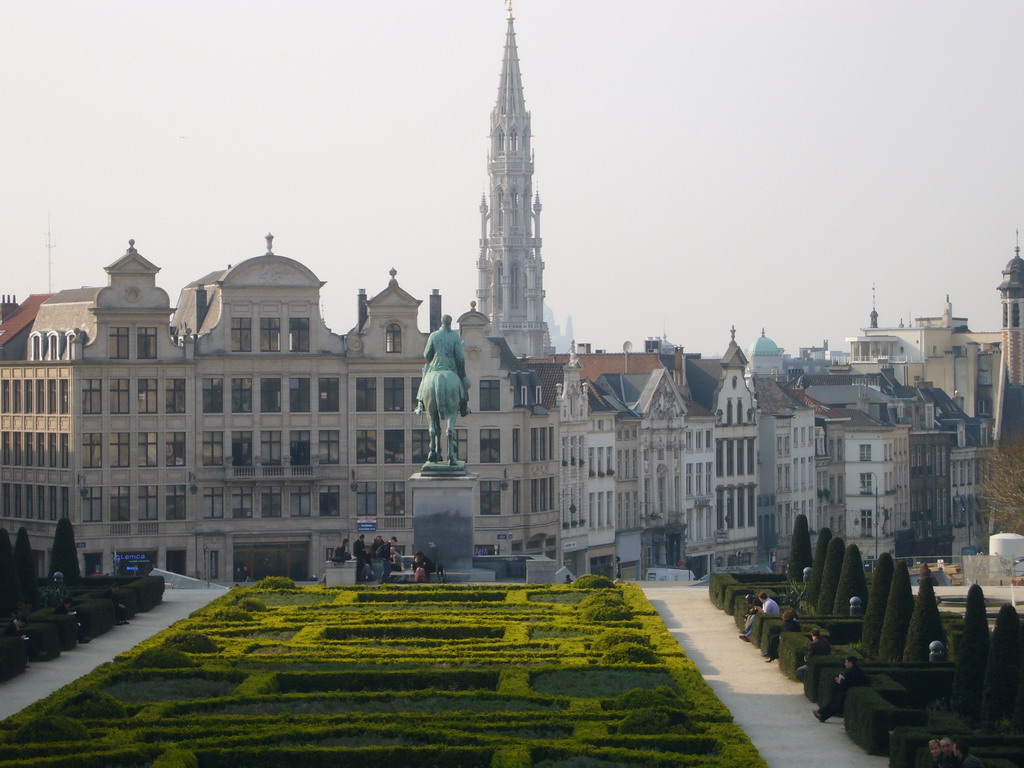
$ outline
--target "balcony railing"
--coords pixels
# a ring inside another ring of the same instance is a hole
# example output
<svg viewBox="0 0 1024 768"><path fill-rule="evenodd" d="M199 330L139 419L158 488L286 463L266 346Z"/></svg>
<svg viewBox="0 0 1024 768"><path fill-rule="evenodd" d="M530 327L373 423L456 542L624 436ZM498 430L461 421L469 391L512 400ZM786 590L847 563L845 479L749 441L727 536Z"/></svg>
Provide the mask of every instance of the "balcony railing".
<svg viewBox="0 0 1024 768"><path fill-rule="evenodd" d="M311 479L319 476L319 465L260 465L256 466L230 466L225 468L228 479L241 480L265 480L300 479Z"/></svg>

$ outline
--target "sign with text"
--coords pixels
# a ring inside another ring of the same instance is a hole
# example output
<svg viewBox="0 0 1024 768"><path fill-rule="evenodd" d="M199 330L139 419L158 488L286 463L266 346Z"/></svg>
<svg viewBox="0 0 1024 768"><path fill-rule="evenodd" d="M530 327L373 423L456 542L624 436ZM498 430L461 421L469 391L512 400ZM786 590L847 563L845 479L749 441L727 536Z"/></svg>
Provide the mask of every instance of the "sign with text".
<svg viewBox="0 0 1024 768"><path fill-rule="evenodd" d="M356 518L356 528L357 532L377 532L377 518L374 516L360 516Z"/></svg>

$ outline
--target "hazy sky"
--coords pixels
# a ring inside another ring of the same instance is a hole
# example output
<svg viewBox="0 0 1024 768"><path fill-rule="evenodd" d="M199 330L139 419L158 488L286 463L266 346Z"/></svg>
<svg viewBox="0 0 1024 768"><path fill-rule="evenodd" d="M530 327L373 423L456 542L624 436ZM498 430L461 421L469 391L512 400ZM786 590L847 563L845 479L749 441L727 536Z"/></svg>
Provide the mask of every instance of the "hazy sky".
<svg viewBox="0 0 1024 768"><path fill-rule="evenodd" d="M1024 2L824 2L652 0L516 0L516 28L542 199L546 298L561 324L572 314L576 339L608 350L661 333L690 351L721 355L733 324L744 348L765 328L788 351L829 339L835 349L867 322L874 281L881 325L941 313L946 292L975 330L999 329L998 282L1024 220ZM340 334L354 325L357 290L382 291L393 265L403 287L423 299L437 287L453 316L468 308L476 290L480 195L485 187L488 120L495 98L506 24L501 0L278 2L260 1L0 2L1 137L0 246L7 272L0 291L21 296L47 289L47 214L54 234L54 289L106 284L104 271L135 237L140 252L163 269L158 279L174 300L187 281L265 251L265 233L275 234L275 252L303 261L322 279L326 322Z"/></svg>

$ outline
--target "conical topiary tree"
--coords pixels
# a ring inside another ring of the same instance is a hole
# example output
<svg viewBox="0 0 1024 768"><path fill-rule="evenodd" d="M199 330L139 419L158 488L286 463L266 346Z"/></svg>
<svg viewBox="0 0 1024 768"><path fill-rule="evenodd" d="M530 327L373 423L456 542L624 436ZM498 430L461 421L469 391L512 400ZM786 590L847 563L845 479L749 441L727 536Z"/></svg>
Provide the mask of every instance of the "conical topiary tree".
<svg viewBox="0 0 1024 768"><path fill-rule="evenodd" d="M1011 717L1016 699L1021 662L1020 621L1016 610L1011 604L1004 604L1000 609L990 641L989 652L985 671L981 713L982 720L988 724Z"/></svg>
<svg viewBox="0 0 1024 768"><path fill-rule="evenodd" d="M14 555L8 531L0 527L0 617L12 617L18 612L21 590L14 559Z"/></svg>
<svg viewBox="0 0 1024 768"><path fill-rule="evenodd" d="M884 620L894 567L892 558L889 553L883 553L875 562L869 592L869 598L865 615L862 633L862 644L869 658L873 658L877 656L882 627Z"/></svg>
<svg viewBox="0 0 1024 768"><path fill-rule="evenodd" d="M791 582L802 583L803 579L803 571L805 567L812 566L813 558L807 517L803 513L796 516L792 534L789 560L787 574Z"/></svg>
<svg viewBox="0 0 1024 768"><path fill-rule="evenodd" d="M845 557L845 543L841 537L833 537L829 543L824 565L821 585L816 604L819 614L830 614L834 605L835 595L842 569L842 563Z"/></svg>
<svg viewBox="0 0 1024 768"><path fill-rule="evenodd" d="M951 700L952 710L970 722L980 719L982 698L987 660L989 652L989 634L985 602L982 588L975 583L969 588L963 623L963 630L957 656Z"/></svg>
<svg viewBox="0 0 1024 768"><path fill-rule="evenodd" d="M945 644L946 639L935 597L933 578L927 577L920 583L905 643L903 660L908 662L929 660L929 643L938 640Z"/></svg>
<svg viewBox="0 0 1024 768"><path fill-rule="evenodd" d="M63 518L58 521L54 537L49 572L51 579L55 572L61 571L64 576L64 583L68 585L76 585L81 577L76 543L72 524L69 518Z"/></svg>
<svg viewBox="0 0 1024 768"><path fill-rule="evenodd" d="M14 559L21 589L21 600L33 608L37 607L39 600L36 570L29 537L27 530L24 526L18 528L14 549Z"/></svg>
<svg viewBox="0 0 1024 768"><path fill-rule="evenodd" d="M805 593L803 602L809 609L814 609L817 603L817 599L820 589L828 545L833 535L830 527L824 527L819 530L812 567L812 574Z"/></svg>
<svg viewBox="0 0 1024 768"><path fill-rule="evenodd" d="M867 606L868 592L863 563L857 544L851 544L846 549L844 556L841 572L834 599L832 612L837 615L849 615L850 599L855 596L861 599L862 609Z"/></svg>
<svg viewBox="0 0 1024 768"><path fill-rule="evenodd" d="M907 633L914 607L914 599L908 569L905 562L901 561L895 565L881 632L877 657L879 661L894 662L902 661Z"/></svg>

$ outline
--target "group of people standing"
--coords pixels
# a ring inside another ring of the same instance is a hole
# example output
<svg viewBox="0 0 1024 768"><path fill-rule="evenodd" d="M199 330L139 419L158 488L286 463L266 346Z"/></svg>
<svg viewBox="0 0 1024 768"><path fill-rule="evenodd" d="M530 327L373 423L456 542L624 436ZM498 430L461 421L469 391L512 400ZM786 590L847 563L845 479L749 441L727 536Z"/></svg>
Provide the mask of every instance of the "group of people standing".
<svg viewBox="0 0 1024 768"><path fill-rule="evenodd" d="M394 535L387 540L378 534L369 544L365 540L365 534L360 534L349 552L349 539L345 538L333 557L335 561L345 561L355 558L357 583L374 581L374 563L379 564L379 575L376 580L381 584L388 583L392 573L402 572L404 567L398 539ZM412 565L413 583L428 583L430 574L435 572L435 564L419 550L414 555Z"/></svg>

